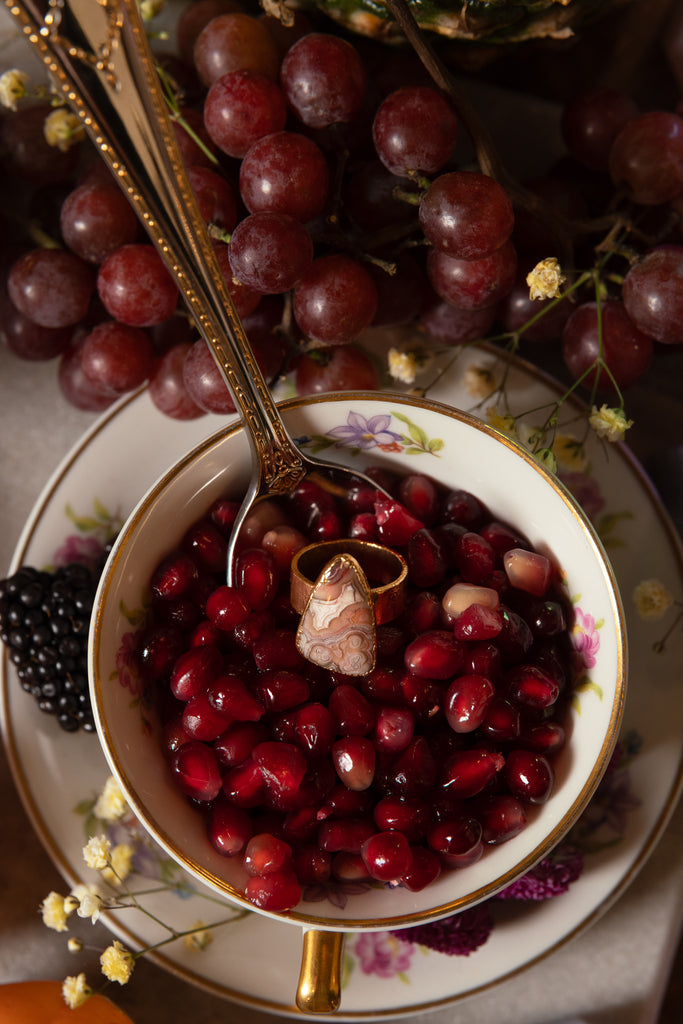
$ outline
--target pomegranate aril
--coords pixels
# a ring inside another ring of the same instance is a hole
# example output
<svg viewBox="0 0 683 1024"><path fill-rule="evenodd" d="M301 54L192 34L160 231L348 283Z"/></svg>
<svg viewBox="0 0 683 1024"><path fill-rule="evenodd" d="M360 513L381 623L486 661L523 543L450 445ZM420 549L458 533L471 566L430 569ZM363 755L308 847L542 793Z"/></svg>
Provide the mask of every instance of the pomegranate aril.
<svg viewBox="0 0 683 1024"><path fill-rule="evenodd" d="M382 543L390 547L405 547L414 533L423 528L424 523L413 515L399 502L379 494L376 500L374 509L377 521L379 538Z"/></svg>
<svg viewBox="0 0 683 1024"><path fill-rule="evenodd" d="M262 538L261 545L271 556L277 569L281 573L288 572L292 559L296 553L308 544L308 540L303 533L293 526L286 524L281 524L267 531Z"/></svg>
<svg viewBox="0 0 683 1024"><path fill-rule="evenodd" d="M480 535L487 541L499 558L503 558L504 554L514 548L521 549L529 549L529 543L514 530L505 524L494 520L483 526L479 531Z"/></svg>
<svg viewBox="0 0 683 1024"><path fill-rule="evenodd" d="M477 533L469 531L459 537L456 546L456 564L465 581L477 585L485 585L492 573L495 566L495 555L493 550L486 540Z"/></svg>
<svg viewBox="0 0 683 1024"><path fill-rule="evenodd" d="M513 665L521 661L525 656L533 644L533 635L529 627L523 618L515 612L508 608L501 608L503 626L495 641L497 646L501 653L504 664Z"/></svg>
<svg viewBox="0 0 683 1024"><path fill-rule="evenodd" d="M437 517L439 501L439 490L433 479L423 474L409 474L401 479L399 484L398 497L405 507L418 519L426 525L431 525Z"/></svg>
<svg viewBox="0 0 683 1024"><path fill-rule="evenodd" d="M242 763L248 759L256 745L267 740L270 734L268 728L261 722L235 721L230 723L222 734L217 739L213 745L219 765L224 769L233 767Z"/></svg>
<svg viewBox="0 0 683 1024"><path fill-rule="evenodd" d="M426 799L422 797L403 798L395 795L387 795L379 800L375 805L373 814L376 827L382 832L392 830L400 831L411 842L416 842L424 836L429 826L431 816L430 805Z"/></svg>
<svg viewBox="0 0 683 1024"><path fill-rule="evenodd" d="M196 564L191 557L180 552L175 552L162 560L152 576L151 585L153 598L159 600L170 600L180 597L188 591L191 585L197 578L198 573Z"/></svg>
<svg viewBox="0 0 683 1024"><path fill-rule="evenodd" d="M442 630L432 630L414 639L406 648L404 658L405 666L410 673L429 679L443 680L455 675L461 666L464 655L464 645L449 632Z"/></svg>
<svg viewBox="0 0 683 1024"><path fill-rule="evenodd" d="M193 630L200 620L201 610L194 601L189 598L180 598L159 603L156 610L158 621L162 623L176 626L184 633Z"/></svg>
<svg viewBox="0 0 683 1024"><path fill-rule="evenodd" d="M268 531L286 523L287 519L284 509L275 501L264 500L258 502L250 511L245 518L240 531L242 541L245 547L259 546Z"/></svg>
<svg viewBox="0 0 683 1024"><path fill-rule="evenodd" d="M427 839L430 848L439 854L445 864L450 867L462 868L479 860L483 854L482 827L478 820L472 817L460 816L445 819L434 825L428 832Z"/></svg>
<svg viewBox="0 0 683 1024"><path fill-rule="evenodd" d="M230 632L248 617L250 610L243 598L235 588L225 585L221 585L210 594L206 604L206 614L210 621L220 629L226 632Z"/></svg>
<svg viewBox="0 0 683 1024"><path fill-rule="evenodd" d="M401 680L402 674L399 670L385 667L376 667L367 676L363 677L361 683L362 691L371 701L391 703L400 702L401 694Z"/></svg>
<svg viewBox="0 0 683 1024"><path fill-rule="evenodd" d="M474 605L496 610L500 604L500 597L498 591L494 589L470 583L458 582L449 587L442 599L443 610L454 620Z"/></svg>
<svg viewBox="0 0 683 1024"><path fill-rule="evenodd" d="M293 737L294 741L308 753L312 755L322 755L330 752L335 737L335 730L334 721L330 712L322 703L314 702L301 707L292 713Z"/></svg>
<svg viewBox="0 0 683 1024"><path fill-rule="evenodd" d="M416 635L439 628L443 625L443 609L441 601L436 594L428 590L421 590L410 603L409 606L403 614L401 620L411 635Z"/></svg>
<svg viewBox="0 0 683 1024"><path fill-rule="evenodd" d="M206 692L208 700L213 707L230 720L236 720L246 722L258 722L264 714L264 707L249 690L243 680L236 675L224 674L214 679L208 686Z"/></svg>
<svg viewBox="0 0 683 1024"><path fill-rule="evenodd" d="M524 829L527 820L523 806L515 797L503 794L484 795L477 801L474 813L482 827L482 838L484 843L491 844L499 844L507 841L517 835Z"/></svg>
<svg viewBox="0 0 683 1024"><path fill-rule="evenodd" d="M194 647L180 656L174 665L170 680L170 689L174 696L180 700L187 701L202 692L222 671L223 663L222 655L213 643Z"/></svg>
<svg viewBox="0 0 683 1024"><path fill-rule="evenodd" d="M391 791L405 797L418 796L427 794L434 784L437 774L437 766L426 739L422 736L417 736L411 742L407 748L392 762L390 770L386 775Z"/></svg>
<svg viewBox="0 0 683 1024"><path fill-rule="evenodd" d="M478 729L484 721L496 691L493 683L488 677L478 674L467 674L458 677L451 682L443 698L443 710L448 723L455 733L466 734Z"/></svg>
<svg viewBox="0 0 683 1024"><path fill-rule="evenodd" d="M566 734L564 727L557 722L548 721L546 722L535 722L523 726L520 736L521 741L525 747L537 753L548 755L554 755L565 746Z"/></svg>
<svg viewBox="0 0 683 1024"><path fill-rule="evenodd" d="M469 530L477 530L487 517L486 507L470 492L456 489L448 493L445 499L442 513L445 520L465 527Z"/></svg>
<svg viewBox="0 0 683 1024"><path fill-rule="evenodd" d="M428 719L438 710L440 699L440 687L431 680L411 673L407 673L401 677L400 686L401 702L410 708L416 718L420 720Z"/></svg>
<svg viewBox="0 0 683 1024"><path fill-rule="evenodd" d="M412 846L411 850L413 857L410 869L401 877L400 882L402 886L412 892L420 892L438 878L441 872L441 863L436 854L422 846Z"/></svg>
<svg viewBox="0 0 683 1024"><path fill-rule="evenodd" d="M295 745L277 741L266 741L255 746L251 755L255 764L260 768L266 786L276 796L287 796L296 792L302 782L307 769L306 755Z"/></svg>
<svg viewBox="0 0 683 1024"><path fill-rule="evenodd" d="M513 702L535 710L544 710L552 706L556 701L559 695L560 689L558 682L542 669L534 665L520 665L510 671L506 676L505 683L508 697Z"/></svg>
<svg viewBox="0 0 683 1024"><path fill-rule="evenodd" d="M263 832L252 836L247 843L244 853L243 862L245 869L250 876L267 875L282 871L291 867L292 851L291 846L271 834Z"/></svg>
<svg viewBox="0 0 683 1024"><path fill-rule="evenodd" d="M508 753L504 770L505 781L511 793L523 801L535 804L545 803L552 791L554 780L554 772L547 758L538 753L520 748L516 748Z"/></svg>
<svg viewBox="0 0 683 1024"><path fill-rule="evenodd" d="M371 877L377 880L386 882L395 881L408 872L412 865L413 855L408 841L402 833L395 831L390 831L375 834L363 843L361 850L361 855Z"/></svg>
<svg viewBox="0 0 683 1024"><path fill-rule="evenodd" d="M373 737L376 750L388 753L397 753L405 749L412 740L415 730L415 723L413 713L408 708L380 707L378 711Z"/></svg>
<svg viewBox="0 0 683 1024"><path fill-rule="evenodd" d="M506 574L512 586L539 597L546 593L552 577L552 564L547 557L539 553L518 548L514 548L505 553L503 561Z"/></svg>
<svg viewBox="0 0 683 1024"><path fill-rule="evenodd" d="M307 886L322 885L329 881L332 873L332 859L329 853L321 850L314 844L309 844L295 849L293 855L293 869L301 885Z"/></svg>
<svg viewBox="0 0 683 1024"><path fill-rule="evenodd" d="M219 793L212 806L208 824L208 834L213 847L224 856L231 857L236 855L242 851L252 835L253 831L252 819L246 811L229 803L223 794Z"/></svg>
<svg viewBox="0 0 683 1024"><path fill-rule="evenodd" d="M501 770L505 763L504 757L498 752L481 747L454 751L449 757L445 765L442 780L442 785L457 797L468 798L473 796L482 791L496 776Z"/></svg>
<svg viewBox="0 0 683 1024"><path fill-rule="evenodd" d="M275 620L269 609L257 612L253 612L234 628L233 635L235 642L240 648L250 652L257 639L265 633L275 628Z"/></svg>
<svg viewBox="0 0 683 1024"><path fill-rule="evenodd" d="M313 842L317 835L318 821L315 808L311 806L304 806L288 812L282 821L281 832L283 839L294 846L304 842Z"/></svg>
<svg viewBox="0 0 683 1024"><path fill-rule="evenodd" d="M215 754L211 748L199 740L191 740L180 747L173 755L171 761L171 770L177 784L183 793L195 800L202 802L208 802L216 798L221 789L222 781Z"/></svg>
<svg viewBox="0 0 683 1024"><path fill-rule="evenodd" d="M183 639L181 631L174 625L166 625L158 624L145 630L139 640L137 656L141 669L146 679L155 682L160 680L172 671L174 665L183 651Z"/></svg>
<svg viewBox="0 0 683 1024"><path fill-rule="evenodd" d="M224 572L227 565L227 542L218 527L207 517L195 524L186 534L183 540L183 547L192 554L199 564L204 566L211 571Z"/></svg>
<svg viewBox="0 0 683 1024"><path fill-rule="evenodd" d="M457 617L453 624L453 632L456 639L464 641L481 641L495 638L501 632L503 625L502 617L497 610L481 605L472 605Z"/></svg>
<svg viewBox="0 0 683 1024"><path fill-rule="evenodd" d="M346 787L352 790L360 791L368 789L373 783L375 771L375 749L371 741L361 736L348 736L334 742L331 749L333 763L337 774Z"/></svg>
<svg viewBox="0 0 683 1024"><path fill-rule="evenodd" d="M250 877L245 886L245 897L253 904L260 909L276 913L283 913L296 907L301 898L301 890L297 877L292 869L263 876Z"/></svg>
<svg viewBox="0 0 683 1024"><path fill-rule="evenodd" d="M221 735L230 720L228 715L216 709L212 704L207 693L199 693L188 701L182 713L184 730L194 739L205 741L214 741Z"/></svg>
<svg viewBox="0 0 683 1024"><path fill-rule="evenodd" d="M265 708L271 712L287 711L308 700L310 693L309 685L303 676L295 672L284 669L264 672L254 683L254 691Z"/></svg>
<svg viewBox="0 0 683 1024"><path fill-rule="evenodd" d="M491 702L480 728L482 733L486 738L496 742L509 742L517 739L520 734L521 721L519 708L515 706L508 700L496 693Z"/></svg>
<svg viewBox="0 0 683 1024"><path fill-rule="evenodd" d="M334 721L338 733L343 736L366 736L374 727L377 720L377 712L360 690L349 684L344 683L335 687L330 696L328 705L329 711Z"/></svg>
<svg viewBox="0 0 683 1024"><path fill-rule="evenodd" d="M272 601L279 584L279 573L273 556L263 548L253 548L242 551L237 558L236 569L236 586L243 598L252 610L257 612L265 610Z"/></svg>
<svg viewBox="0 0 683 1024"><path fill-rule="evenodd" d="M503 671L501 654L497 646L488 640L467 645L461 670L463 674L470 673L483 675L490 679L496 684L502 677Z"/></svg>
<svg viewBox="0 0 683 1024"><path fill-rule="evenodd" d="M350 538L354 539L367 541L372 543L377 542L379 532L376 518L373 512L363 512L355 515L349 520L348 534Z"/></svg>
<svg viewBox="0 0 683 1024"><path fill-rule="evenodd" d="M359 854L363 843L376 832L375 826L371 820L364 818L347 818L345 819L327 819L320 823L318 834L318 845L322 850L332 853L342 852L354 854Z"/></svg>
<svg viewBox="0 0 683 1024"><path fill-rule="evenodd" d="M406 560L408 567L410 580L417 587L424 588L436 586L443 581L446 575L448 565L442 545L435 531L426 528L422 528L413 533L409 540L406 555Z"/></svg>
<svg viewBox="0 0 683 1024"><path fill-rule="evenodd" d="M343 851L335 854L332 860L332 875L337 881L344 882L355 882L367 880L370 877L366 866L360 853L355 853Z"/></svg>
<svg viewBox="0 0 683 1024"><path fill-rule="evenodd" d="M373 794L367 790L350 790L341 782L337 782L327 794L324 802L317 811L317 820L322 821L329 817L339 818L358 817L367 817L372 813L373 805Z"/></svg>
<svg viewBox="0 0 683 1024"><path fill-rule="evenodd" d="M230 802L236 806L244 808L253 808L262 804L266 794L266 787L263 775L259 766L250 755L246 760L228 771L223 778L223 791Z"/></svg>
<svg viewBox="0 0 683 1024"><path fill-rule="evenodd" d="M306 662L296 647L296 635L293 630L283 629L275 629L264 633L254 642L252 653L255 664L260 672L268 672L274 670L298 670L305 666Z"/></svg>
<svg viewBox="0 0 683 1024"><path fill-rule="evenodd" d="M537 636L550 637L565 633L567 627L565 614L563 606L560 602L553 600L539 600L532 603L524 616L534 635Z"/></svg>

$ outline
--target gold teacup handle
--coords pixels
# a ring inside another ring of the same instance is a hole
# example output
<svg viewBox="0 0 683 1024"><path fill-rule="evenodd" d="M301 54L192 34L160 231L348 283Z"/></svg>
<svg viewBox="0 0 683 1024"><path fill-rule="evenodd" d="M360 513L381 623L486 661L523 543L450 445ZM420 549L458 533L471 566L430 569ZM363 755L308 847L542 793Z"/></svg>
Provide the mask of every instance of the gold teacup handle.
<svg viewBox="0 0 683 1024"><path fill-rule="evenodd" d="M296 999L297 1008L305 1013L312 1014L332 1013L339 1008L341 996L341 973L342 955L345 936L343 932L310 929L304 931L301 967Z"/></svg>

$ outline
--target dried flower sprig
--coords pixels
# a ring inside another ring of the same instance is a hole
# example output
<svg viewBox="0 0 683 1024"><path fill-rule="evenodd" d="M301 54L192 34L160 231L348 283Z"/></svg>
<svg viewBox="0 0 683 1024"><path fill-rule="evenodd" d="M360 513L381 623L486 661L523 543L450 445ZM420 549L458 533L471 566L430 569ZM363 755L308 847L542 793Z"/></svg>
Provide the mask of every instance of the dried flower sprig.
<svg viewBox="0 0 683 1024"><path fill-rule="evenodd" d="M112 912L134 908L159 925L167 934L161 939L136 951L128 950L120 940L114 940L101 952L99 963L104 980L99 991L111 983L127 984L139 957L182 939L189 948L200 952L210 945L215 929L248 916L251 911L235 909L210 924L200 920L187 929L179 930L165 923L140 902L143 896L179 889L177 883L162 884L150 889L133 891L125 881L131 871L133 848L129 843L113 843L105 834L97 834L90 837L83 849L84 863L92 870L98 872L105 889L96 884L82 884L75 887L65 896L52 890L41 903L40 910L45 926L60 933L69 932L69 920L73 915L96 923L103 912ZM94 815L102 822L116 823L131 812L114 778L110 776L94 804ZM71 1009L82 1005L96 990L88 983L84 972L65 978L62 991L65 1002ZM68 948L71 953L80 953L86 947L80 938L69 936ZM202 891L201 896L224 907L223 901Z"/></svg>

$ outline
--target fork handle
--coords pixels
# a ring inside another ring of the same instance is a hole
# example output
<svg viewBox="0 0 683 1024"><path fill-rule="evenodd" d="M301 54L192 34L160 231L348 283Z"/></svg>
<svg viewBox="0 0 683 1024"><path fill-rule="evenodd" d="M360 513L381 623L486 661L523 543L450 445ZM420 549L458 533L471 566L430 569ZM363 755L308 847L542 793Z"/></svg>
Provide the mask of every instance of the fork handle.
<svg viewBox="0 0 683 1024"><path fill-rule="evenodd" d="M261 471L260 485L275 493L286 493L305 475L304 462L286 429L252 351L215 258L208 232L201 216L180 155L136 0L50 0L44 12L35 0L4 0L5 6L19 22L25 36L41 58L53 80L77 115L143 222L150 237L183 294L203 338L208 343L225 378L252 443L254 459Z"/></svg>

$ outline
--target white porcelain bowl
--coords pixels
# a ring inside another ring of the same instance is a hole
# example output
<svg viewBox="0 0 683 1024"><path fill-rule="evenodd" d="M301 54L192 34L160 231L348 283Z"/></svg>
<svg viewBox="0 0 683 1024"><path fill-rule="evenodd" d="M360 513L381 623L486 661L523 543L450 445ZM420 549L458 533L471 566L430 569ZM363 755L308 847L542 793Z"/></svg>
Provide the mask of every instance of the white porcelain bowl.
<svg viewBox="0 0 683 1024"><path fill-rule="evenodd" d="M471 491L499 518L515 525L538 551L548 554L566 575L567 594L575 605L574 643L585 655L585 678L568 712L568 743L555 762L555 785L550 800L529 812L527 828L508 842L487 848L479 862L459 871L443 871L438 880L417 894L402 888L371 888L340 906L327 900L301 904L280 918L322 930L395 929L445 917L491 896L529 870L561 840L590 800L609 760L618 732L626 685L626 644L623 612L612 569L595 532L565 488L518 444L472 417L436 403L404 396L362 393L284 402L281 412L296 443L310 447L336 427L349 426L344 439L325 448L325 458L359 469L380 464L401 472L422 471L447 485ZM253 910L241 893L245 877L238 858L224 859L208 842L202 817L175 788L160 748L153 710L131 690L119 656L134 628L129 620L142 608L153 569L218 496L243 494L249 475L249 446L240 426L232 426L206 440L177 463L147 493L124 525L108 562L96 599L90 641L91 694L100 740L109 763L129 803L151 836L189 873L215 891ZM380 430L396 434L390 443L375 443Z"/></svg>

